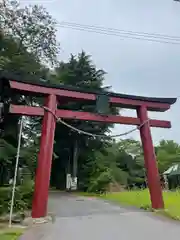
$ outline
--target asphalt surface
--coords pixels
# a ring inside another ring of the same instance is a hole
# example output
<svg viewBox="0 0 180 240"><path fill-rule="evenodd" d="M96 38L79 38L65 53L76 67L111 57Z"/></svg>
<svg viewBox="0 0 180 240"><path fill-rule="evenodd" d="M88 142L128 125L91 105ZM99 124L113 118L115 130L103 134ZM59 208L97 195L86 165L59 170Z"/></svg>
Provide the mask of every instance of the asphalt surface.
<svg viewBox="0 0 180 240"><path fill-rule="evenodd" d="M124 208L109 202L93 198L79 197L68 194L51 193L49 199L49 212L53 212L56 216L56 220L54 224L47 224L36 227L25 234L23 240L91 240L114 240L118 239L129 240L131 239L136 240L169 240L173 237L173 240L179 239L180 235L180 223L163 218L158 217L151 213L145 212L134 208Z"/></svg>

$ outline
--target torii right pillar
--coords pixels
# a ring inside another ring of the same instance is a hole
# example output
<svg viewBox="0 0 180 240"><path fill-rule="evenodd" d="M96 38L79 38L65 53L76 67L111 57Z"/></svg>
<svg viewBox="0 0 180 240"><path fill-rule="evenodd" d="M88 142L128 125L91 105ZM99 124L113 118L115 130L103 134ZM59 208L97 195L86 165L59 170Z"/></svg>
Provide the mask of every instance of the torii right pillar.
<svg viewBox="0 0 180 240"><path fill-rule="evenodd" d="M140 129L140 134L143 148L144 154L145 167L147 172L147 176L148 184L150 195L153 210L154 209L162 209L164 208L164 204L161 186L160 178L157 165L155 153L154 149L153 144L150 127L148 120L148 114L146 106L143 106L143 105L138 108L137 113L139 120L140 118L140 122L142 125L145 121L146 122Z"/></svg>

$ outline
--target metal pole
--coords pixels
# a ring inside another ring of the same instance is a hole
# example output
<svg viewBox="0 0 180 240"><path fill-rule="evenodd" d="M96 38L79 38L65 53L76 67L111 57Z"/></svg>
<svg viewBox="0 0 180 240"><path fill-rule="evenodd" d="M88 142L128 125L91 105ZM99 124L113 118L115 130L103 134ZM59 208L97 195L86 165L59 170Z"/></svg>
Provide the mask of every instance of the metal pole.
<svg viewBox="0 0 180 240"><path fill-rule="evenodd" d="M10 210L9 223L9 227L11 227L12 223L12 218L14 203L15 192L16 186L17 174L18 170L19 158L20 154L21 142L22 136L23 122L23 118L22 116L20 123L20 127L18 139L18 145L17 149L16 162L14 174L13 185L12 194L11 203Z"/></svg>

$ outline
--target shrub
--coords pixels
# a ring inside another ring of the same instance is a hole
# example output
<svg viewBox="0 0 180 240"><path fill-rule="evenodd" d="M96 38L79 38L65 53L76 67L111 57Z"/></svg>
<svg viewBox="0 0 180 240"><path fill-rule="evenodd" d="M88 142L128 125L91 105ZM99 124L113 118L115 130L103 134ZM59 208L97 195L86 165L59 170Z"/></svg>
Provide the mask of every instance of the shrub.
<svg viewBox="0 0 180 240"><path fill-rule="evenodd" d="M33 191L34 191L34 183L31 181L27 181L29 182L24 182L23 185L17 187L15 192L14 205L14 212L22 212L31 208ZM12 187L1 187L0 190L0 215L4 214L8 212L9 212L10 208L12 193Z"/></svg>
<svg viewBox="0 0 180 240"><path fill-rule="evenodd" d="M8 212L10 199L11 192L10 188L2 187L0 189L0 214L2 214L6 212Z"/></svg>
<svg viewBox="0 0 180 240"><path fill-rule="evenodd" d="M21 195L21 199L26 205L25 209L31 209L32 203L33 194L34 190L34 183L31 179L31 181L27 181L23 183L24 184L19 187L19 191Z"/></svg>

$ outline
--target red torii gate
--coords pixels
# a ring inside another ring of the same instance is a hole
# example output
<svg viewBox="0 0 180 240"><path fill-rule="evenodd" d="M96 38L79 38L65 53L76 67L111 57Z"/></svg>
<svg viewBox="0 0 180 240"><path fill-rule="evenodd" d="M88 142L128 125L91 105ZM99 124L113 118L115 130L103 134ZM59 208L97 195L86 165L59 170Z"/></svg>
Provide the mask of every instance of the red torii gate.
<svg viewBox="0 0 180 240"><path fill-rule="evenodd" d="M46 216L47 212L48 193L51 169L52 157L53 151L54 135L56 124L56 120L53 114L60 118L69 119L74 119L94 121L110 123L115 123L140 126L141 124L145 123L140 129L140 133L144 154L145 165L147 172L148 185L153 209L163 209L164 205L160 181L151 134L150 127L170 128L172 124L168 121L150 119L148 120L148 111L154 111L163 112L168 110L172 104L176 103L176 98L152 98L120 94L110 92L106 93L109 98L109 103L113 106L129 109L135 109L137 112L137 118L114 115L101 115L87 112L57 109L57 106L69 101L82 101L86 103L95 103L98 96L103 94L98 92L94 92L77 88L61 85L55 85L44 82L33 83L32 81L24 81L15 77L9 77L1 77L2 82L4 82L4 86L8 83L12 93L24 95L29 95L43 96L45 99L45 107L49 109L49 111L45 111L42 107L36 107L10 104L9 112L13 114L33 116L42 116L43 118L40 148L38 159L38 166L36 172L34 197L32 207L32 218L38 218Z"/></svg>

